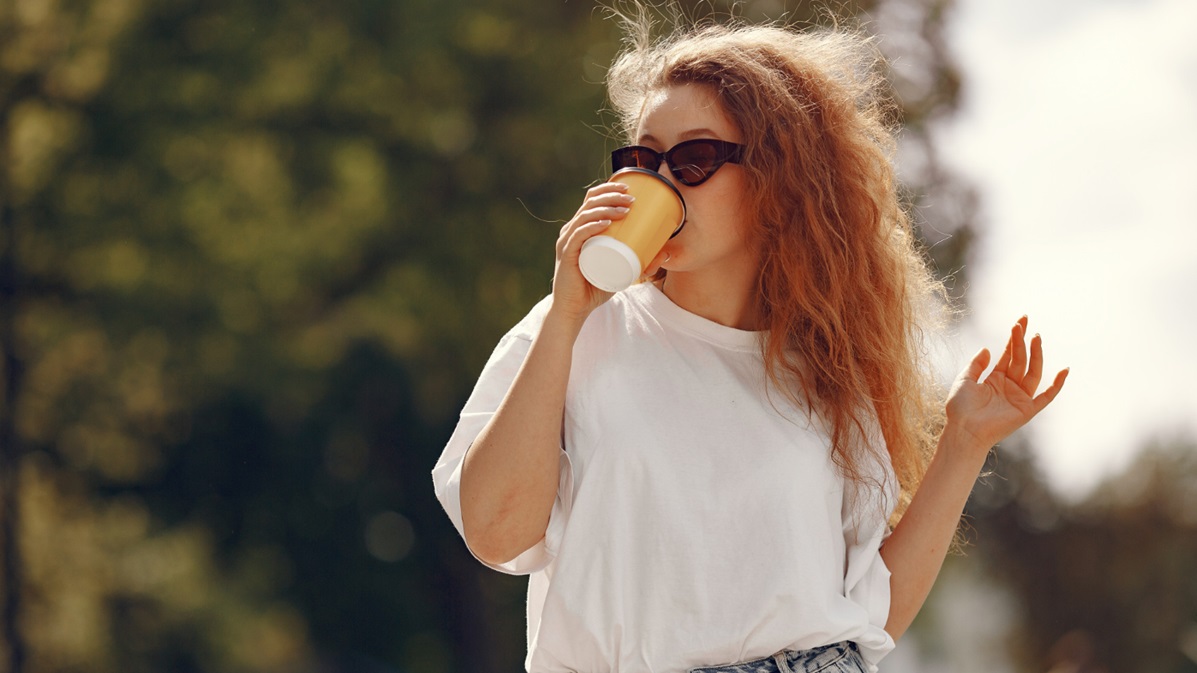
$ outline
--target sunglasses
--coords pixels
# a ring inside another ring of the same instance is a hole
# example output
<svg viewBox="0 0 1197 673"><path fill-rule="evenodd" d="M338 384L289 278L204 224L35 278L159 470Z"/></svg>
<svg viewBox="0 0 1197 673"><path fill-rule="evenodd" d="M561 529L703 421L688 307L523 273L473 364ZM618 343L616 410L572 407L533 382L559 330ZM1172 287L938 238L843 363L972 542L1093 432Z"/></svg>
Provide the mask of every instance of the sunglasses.
<svg viewBox="0 0 1197 673"><path fill-rule="evenodd" d="M657 172L663 160L668 164L675 178L684 185L696 186L706 181L725 163L740 163L745 147L739 144L713 139L693 139L679 143L664 153L642 146L627 146L612 151L613 171L629 168L640 168Z"/></svg>

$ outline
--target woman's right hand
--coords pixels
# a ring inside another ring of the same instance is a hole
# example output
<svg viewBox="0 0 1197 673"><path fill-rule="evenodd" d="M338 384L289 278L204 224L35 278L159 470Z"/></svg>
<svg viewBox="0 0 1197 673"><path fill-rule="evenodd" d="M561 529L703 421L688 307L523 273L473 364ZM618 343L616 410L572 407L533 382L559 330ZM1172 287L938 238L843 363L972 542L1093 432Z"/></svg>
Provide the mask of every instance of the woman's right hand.
<svg viewBox="0 0 1197 673"><path fill-rule="evenodd" d="M589 189L583 202L571 220L562 227L556 246L556 261L553 285L553 298L550 313L556 313L562 318L579 328L593 310L612 297L613 293L603 291L590 284L581 273L578 262L582 246L588 239L602 233L613 221L625 217L634 198L627 193L627 185L616 182L606 182Z"/></svg>

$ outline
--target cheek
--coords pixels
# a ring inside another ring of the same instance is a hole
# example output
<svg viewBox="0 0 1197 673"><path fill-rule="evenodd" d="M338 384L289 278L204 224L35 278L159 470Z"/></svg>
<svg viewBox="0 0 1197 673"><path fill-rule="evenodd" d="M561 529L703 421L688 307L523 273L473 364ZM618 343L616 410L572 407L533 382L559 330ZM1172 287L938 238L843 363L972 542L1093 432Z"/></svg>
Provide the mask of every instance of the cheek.
<svg viewBox="0 0 1197 673"><path fill-rule="evenodd" d="M745 197L744 191L738 183L739 181L724 185L720 185L720 189L716 192L711 194L712 205L718 214L719 219L725 223L728 229L746 235L752 214L748 209L752 206Z"/></svg>
<svg viewBox="0 0 1197 673"><path fill-rule="evenodd" d="M704 232L704 236L715 236L719 238L742 239L746 233L751 216L743 187L739 179L725 179L737 177L732 175L724 176L717 174L713 179L697 187L683 189L683 196L686 202L688 219Z"/></svg>
<svg viewBox="0 0 1197 673"><path fill-rule="evenodd" d="M693 204L696 211L701 210L705 212L716 213L723 216L728 212L737 210L744 204L743 191L737 181L713 179L709 182L689 190L690 193L686 195L686 201L688 205Z"/></svg>

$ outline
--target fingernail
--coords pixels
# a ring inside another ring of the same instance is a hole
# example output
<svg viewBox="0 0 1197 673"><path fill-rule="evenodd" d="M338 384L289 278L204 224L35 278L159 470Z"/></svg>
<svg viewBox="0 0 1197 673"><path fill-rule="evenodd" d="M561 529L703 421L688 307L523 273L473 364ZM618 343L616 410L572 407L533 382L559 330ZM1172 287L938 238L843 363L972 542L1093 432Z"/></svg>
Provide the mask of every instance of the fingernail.
<svg viewBox="0 0 1197 673"><path fill-rule="evenodd" d="M619 206L621 207L615 207L616 212L625 213L629 212L630 208Z"/></svg>

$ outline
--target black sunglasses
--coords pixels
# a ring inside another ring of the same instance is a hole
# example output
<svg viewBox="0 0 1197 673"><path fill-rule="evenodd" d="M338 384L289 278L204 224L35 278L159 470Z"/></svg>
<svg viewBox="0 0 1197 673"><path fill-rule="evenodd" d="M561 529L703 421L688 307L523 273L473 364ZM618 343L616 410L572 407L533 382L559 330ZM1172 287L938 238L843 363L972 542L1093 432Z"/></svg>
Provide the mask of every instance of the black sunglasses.
<svg viewBox="0 0 1197 673"><path fill-rule="evenodd" d="M740 163L745 147L739 144L715 139L693 139L679 143L664 153L642 146L627 146L612 151L613 171L632 167L658 171L663 160L668 164L675 178L684 185L695 186L705 182L726 162Z"/></svg>

